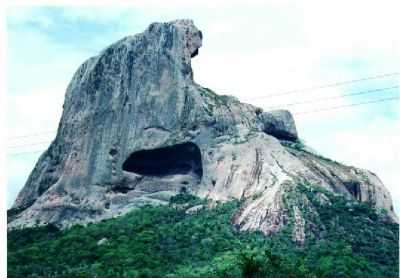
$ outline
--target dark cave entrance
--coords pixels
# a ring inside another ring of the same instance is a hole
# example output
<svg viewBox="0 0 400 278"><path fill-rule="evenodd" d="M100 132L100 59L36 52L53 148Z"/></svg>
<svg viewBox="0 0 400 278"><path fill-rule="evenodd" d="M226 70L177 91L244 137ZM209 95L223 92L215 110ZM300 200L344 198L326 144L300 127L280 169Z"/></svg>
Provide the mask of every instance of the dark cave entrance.
<svg viewBox="0 0 400 278"><path fill-rule="evenodd" d="M200 182L203 174L201 154L200 150L196 144L190 142L166 147L148 150L143 150L132 153L123 164L122 167L124 171L131 172L144 176L157 177L161 177L177 175L188 175L196 178Z"/></svg>
<svg viewBox="0 0 400 278"><path fill-rule="evenodd" d="M265 126L263 130L266 134L271 135L280 140L293 141L293 142L296 141L297 138L292 134L284 130L283 131L284 127L280 127L273 124L268 124L270 125Z"/></svg>
<svg viewBox="0 0 400 278"><path fill-rule="evenodd" d="M344 182L344 184L352 196L358 200L359 201L361 201L361 192L360 183L356 181L347 181L349 182Z"/></svg>

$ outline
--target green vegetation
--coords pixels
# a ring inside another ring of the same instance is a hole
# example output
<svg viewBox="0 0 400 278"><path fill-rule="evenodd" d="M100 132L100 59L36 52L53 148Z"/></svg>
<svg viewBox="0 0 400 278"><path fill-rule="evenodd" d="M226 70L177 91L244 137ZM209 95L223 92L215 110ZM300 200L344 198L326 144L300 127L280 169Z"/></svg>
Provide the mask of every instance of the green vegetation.
<svg viewBox="0 0 400 278"><path fill-rule="evenodd" d="M298 151L307 153L318 158L327 162L333 163L337 165L344 165L336 161L321 155L314 150L307 146L304 140L300 139L296 140L298 141L293 142L285 141L281 141L281 144L290 149L293 149Z"/></svg>
<svg viewBox="0 0 400 278"><path fill-rule="evenodd" d="M215 93L215 92L208 88L202 87L201 90L201 95L206 97L212 101L215 105L222 106L226 106L230 98L230 96L224 95L220 95Z"/></svg>
<svg viewBox="0 0 400 278"><path fill-rule="evenodd" d="M359 204L350 204L343 198L317 188L308 186L298 186L287 196L307 198L319 214L319 223L315 223L313 233L320 235L309 238L304 246L299 246L291 241L291 225L273 237L265 237L259 233L238 233L231 223L232 217L241 203L235 201L218 205L212 209L203 208L192 214L186 213L186 209L205 202L193 196L183 193L171 199L170 205L154 207L147 206L120 217L84 227L77 225L68 230L60 231L53 226L40 227L8 232L8 277L167 277L171 278L190 277L362 277L398 277L398 229L396 225L385 222L383 217L367 205ZM315 219L313 214L301 208L305 216L308 229ZM318 194L323 194L329 198L330 205L322 205Z"/></svg>
<svg viewBox="0 0 400 278"><path fill-rule="evenodd" d="M377 211L370 206L369 204L346 200L343 196L335 194L316 186L304 185L296 186L296 191L304 194L318 213L318 218L314 217L307 219L311 225L316 226L315 231L316 235L325 235L323 240L330 244L340 242L343 244L343 248L348 252L347 256L353 256L356 260L357 264L364 264L363 268L355 266L351 271L353 276L357 269L364 269L364 276L381 277L398 277L399 257L399 229L398 225L387 221L386 212L381 210ZM321 201L320 196L325 196L329 200L330 204ZM327 257L321 248L321 256L327 261ZM305 213L306 217L310 215ZM309 243L313 244L314 240Z"/></svg>

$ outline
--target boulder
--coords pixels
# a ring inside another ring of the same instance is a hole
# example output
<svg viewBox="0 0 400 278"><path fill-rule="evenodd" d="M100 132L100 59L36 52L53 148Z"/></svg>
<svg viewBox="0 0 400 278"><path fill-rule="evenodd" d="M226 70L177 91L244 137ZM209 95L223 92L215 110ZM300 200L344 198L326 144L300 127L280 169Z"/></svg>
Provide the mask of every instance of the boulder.
<svg viewBox="0 0 400 278"><path fill-rule="evenodd" d="M243 103L233 97L220 95L194 82L191 61L200 51L203 35L190 20L178 20L167 23L153 23L142 33L124 38L104 49L100 54L85 61L77 70L67 88L63 112L55 139L40 158L14 203L8 225L9 229L41 225L49 223L65 228L78 223L84 224L118 216L147 204L156 205L167 204L170 197L183 191L216 202L224 202L239 199L243 200L242 206L235 215L233 222L240 230L258 230L267 235L281 230L287 223L288 211L283 202L288 189L303 183L311 183L359 202L367 202L378 208L386 209L391 220L396 221L389 192L375 175L369 172L337 163L301 149L292 148L283 141L295 141L298 137L293 117L288 111L274 111L262 113L258 107ZM298 210L294 238L303 241L303 225Z"/></svg>
<svg viewBox="0 0 400 278"><path fill-rule="evenodd" d="M274 111L264 112L260 115L260 119L262 124L261 128L264 132L277 138L281 140L294 141L298 140L298 137L294 119L290 112L286 110L272 110Z"/></svg>

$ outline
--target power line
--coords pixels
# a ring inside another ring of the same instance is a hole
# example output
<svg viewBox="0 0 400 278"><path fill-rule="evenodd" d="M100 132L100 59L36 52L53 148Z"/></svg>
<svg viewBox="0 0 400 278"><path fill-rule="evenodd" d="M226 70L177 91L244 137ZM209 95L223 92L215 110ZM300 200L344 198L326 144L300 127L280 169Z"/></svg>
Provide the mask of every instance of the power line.
<svg viewBox="0 0 400 278"><path fill-rule="evenodd" d="M29 151L23 152L11 153L8 155L15 156L16 156L24 154L33 153L31 154L35 153L39 153L45 151L43 150L38 150L34 151Z"/></svg>
<svg viewBox="0 0 400 278"><path fill-rule="evenodd" d="M347 105L344 105L331 107L320 109L313 110L309 111L305 111L301 112L293 113L294 115L298 115L314 113L326 111L339 109L341 108L345 108L363 105L377 103L382 102L391 101L395 100L400 99L400 97L392 97L390 98L386 98L370 101L355 103Z"/></svg>
<svg viewBox="0 0 400 278"><path fill-rule="evenodd" d="M390 73L373 76L364 78L350 80L338 82L331 83L322 85L314 86L306 88L291 90L279 93L276 93L257 97L245 99L246 101L262 99L275 97L292 94L308 91L314 91L319 89L323 89L333 87L345 85L354 83L364 81L382 78L400 75L400 73L395 72L397 73Z"/></svg>
<svg viewBox="0 0 400 278"><path fill-rule="evenodd" d="M56 130L52 131L48 131L31 134L29 134L18 136L11 137L7 138L10 140L11 139L15 139L24 138L31 137L40 136L44 134L53 134L57 131Z"/></svg>
<svg viewBox="0 0 400 278"><path fill-rule="evenodd" d="M315 99L311 100L296 102L291 103L267 107L266 109L272 109L282 107L298 105L311 103L318 102L326 100L337 99L348 96L352 96L369 94L392 89L398 88L400 86L393 86L391 87L381 88L353 93L346 94L335 96L320 98Z"/></svg>
<svg viewBox="0 0 400 278"><path fill-rule="evenodd" d="M400 99L400 97L392 97L390 98L386 98L370 101L355 103L347 105L344 105L331 107L320 109L310 111L306 111L294 113L292 114L296 115L302 115L307 114L316 113L333 110L358 106L371 104L375 103L391 101ZM38 150L36 151L31 151L15 153L11 153L9 154L13 156L30 153L35 153L45 151L43 150Z"/></svg>
<svg viewBox="0 0 400 278"><path fill-rule="evenodd" d="M315 86L310 87L301 89L292 90L284 92L273 94L262 96L246 99L244 100L254 100L268 98L297 93L308 91L313 91L319 89L323 89L325 88L339 86L353 83L376 79L394 76L400 75L400 73L395 72L393 73L389 73L377 75L369 77L338 82ZM52 130L54 131L48 131L40 132L32 134L28 134L19 136L9 137L8 139L10 140L40 136L46 134L53 134L58 131L56 130ZM377 89L380 90L385 90L383 89Z"/></svg>
<svg viewBox="0 0 400 278"><path fill-rule="evenodd" d="M30 144L25 144L10 146L7 148L16 148L21 147L32 146L44 144L50 143L52 141L41 141L43 142L39 142Z"/></svg>

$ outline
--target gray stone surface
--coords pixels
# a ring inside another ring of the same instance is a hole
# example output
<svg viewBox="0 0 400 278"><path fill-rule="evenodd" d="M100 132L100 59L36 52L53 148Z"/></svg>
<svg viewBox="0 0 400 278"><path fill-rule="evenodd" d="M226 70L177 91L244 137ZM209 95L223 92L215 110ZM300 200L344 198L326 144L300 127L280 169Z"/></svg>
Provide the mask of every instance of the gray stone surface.
<svg viewBox="0 0 400 278"><path fill-rule="evenodd" d="M273 111L265 112L260 115L260 118L262 122L261 129L268 134L272 135L280 139L285 140L292 141L296 141L298 138L297 132L294 120L290 112L286 110L275 110Z"/></svg>
<svg viewBox="0 0 400 278"><path fill-rule="evenodd" d="M166 204L171 196L184 191L215 201L226 201L243 198L245 202L234 218L235 224L242 230L259 230L268 235L281 229L285 223L286 211L283 204L284 187L306 182L318 185L354 200L369 202L378 208L386 208L392 221L397 221L389 193L378 178L368 171L342 165L295 147L298 136L293 118L288 111L262 112L260 108L239 102L235 97L218 95L194 82L190 59L198 54L202 43L202 34L190 20L180 20L167 23L153 23L142 33L122 39L103 50L98 56L90 58L79 67L67 88L62 116L56 137L49 147L41 156L14 204L8 227L15 228L52 223L64 228L76 223L87 223L118 216L146 204ZM292 237L302 242L304 232L301 214L296 210L296 229Z"/></svg>

